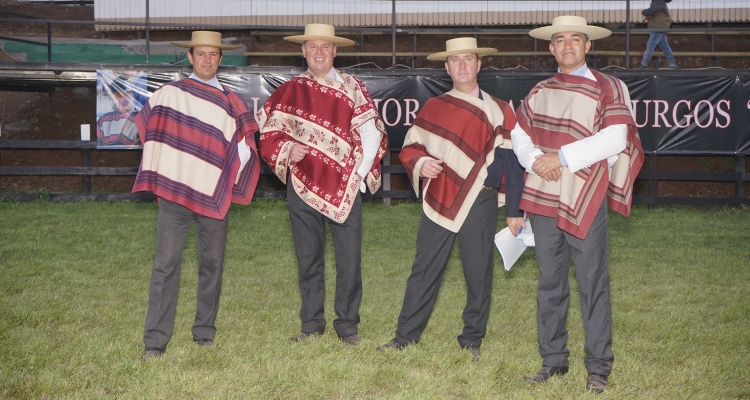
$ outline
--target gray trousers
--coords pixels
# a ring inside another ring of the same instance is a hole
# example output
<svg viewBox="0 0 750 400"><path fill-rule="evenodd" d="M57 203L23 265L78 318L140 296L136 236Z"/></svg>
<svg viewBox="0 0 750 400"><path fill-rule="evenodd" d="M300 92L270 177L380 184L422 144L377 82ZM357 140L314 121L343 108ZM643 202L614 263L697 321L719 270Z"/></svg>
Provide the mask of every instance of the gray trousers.
<svg viewBox="0 0 750 400"><path fill-rule="evenodd" d="M612 330L608 265L608 212L606 200L600 206L586 239L581 240L557 228L555 218L535 215L533 220L537 259L539 267L539 277L537 299L537 320L539 351L543 359L543 364L551 367L568 366L569 351L566 346L568 335L566 324L570 295L568 279L571 255L574 262L585 334L585 353L584 362L588 372L607 376L611 371L614 358L611 348Z"/></svg>
<svg viewBox="0 0 750 400"><path fill-rule="evenodd" d="M150 286L149 303L144 332L144 342L146 347L156 347L165 349L173 333L180 279L181 261L186 237L193 220L196 225L197 247L199 259L199 275L196 312L192 331L193 339L214 339L216 332L215 321L218 311L221 288L224 257L228 225L228 214L222 221L200 215L178 204L160 198L157 223L156 242L156 251Z"/></svg>
<svg viewBox="0 0 750 400"><path fill-rule="evenodd" d="M457 338L461 347L479 347L486 332L490 306L494 268L494 237L497 226L498 209L497 204L497 190L481 191L458 233L450 231L433 222L423 212L418 229L415 260L408 280L402 308L398 320L396 339L401 344L415 343L419 341L434 307L456 237L458 237L460 256L467 288L467 302L463 312L464 326L463 331Z"/></svg>
<svg viewBox="0 0 750 400"><path fill-rule="evenodd" d="M361 197L358 193L347 220L340 224L326 217L303 201L290 184L287 188L287 196L288 208L298 263L298 280L302 302L300 310L301 331L321 334L325 331L326 321L324 314L325 290L324 264L326 240L326 224L329 226L334 245L336 268L336 286L334 309L338 317L333 322L334 328L339 336L349 336L358 332L357 325L360 321L359 310L362 294L361 263L361 239L362 235L361 212Z"/></svg>

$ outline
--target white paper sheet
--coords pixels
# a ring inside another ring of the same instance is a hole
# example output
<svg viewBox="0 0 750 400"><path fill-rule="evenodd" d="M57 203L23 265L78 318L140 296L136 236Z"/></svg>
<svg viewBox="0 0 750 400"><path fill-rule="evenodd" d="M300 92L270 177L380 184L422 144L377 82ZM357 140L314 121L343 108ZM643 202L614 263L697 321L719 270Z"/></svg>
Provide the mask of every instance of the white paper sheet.
<svg viewBox="0 0 750 400"><path fill-rule="evenodd" d="M509 271L514 264L527 248L527 243L530 247L534 245L533 233L530 222L527 218L525 221L527 227L522 230L518 237L513 236L508 227L506 227L495 235L495 243L502 257L505 270Z"/></svg>

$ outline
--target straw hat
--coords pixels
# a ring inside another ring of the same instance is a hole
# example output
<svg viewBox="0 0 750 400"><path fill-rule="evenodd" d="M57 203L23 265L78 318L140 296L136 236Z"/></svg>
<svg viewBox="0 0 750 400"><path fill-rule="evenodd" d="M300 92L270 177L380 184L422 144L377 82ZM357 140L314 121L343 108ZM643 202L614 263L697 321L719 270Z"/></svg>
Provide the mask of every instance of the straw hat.
<svg viewBox="0 0 750 400"><path fill-rule="evenodd" d="M350 46L356 43L352 40L341 37L335 36L335 28L333 25L323 24L307 24L303 35L297 35L284 37L284 40L296 43L303 43L307 40L324 40L332 42L338 46Z"/></svg>
<svg viewBox="0 0 750 400"><path fill-rule="evenodd" d="M538 39L551 40L553 34L564 32L580 32L586 34L590 40L594 40L604 38L610 35L611 31L604 28L588 25L586 18L575 16L558 16L553 19L552 25L535 29L529 32L530 36Z"/></svg>
<svg viewBox="0 0 750 400"><path fill-rule="evenodd" d="M446 51L432 54L427 57L428 60L435 60L444 61L451 55L463 53L475 53L480 57L482 56L496 53L498 50L494 48L478 48L476 39L471 37L464 37L460 38L455 38L446 41Z"/></svg>
<svg viewBox="0 0 750 400"><path fill-rule="evenodd" d="M242 46L228 45L223 45L221 41L221 32L205 31L193 31L191 41L189 42L171 42L173 45L186 48L199 47L211 47L226 50L231 50L240 48Z"/></svg>

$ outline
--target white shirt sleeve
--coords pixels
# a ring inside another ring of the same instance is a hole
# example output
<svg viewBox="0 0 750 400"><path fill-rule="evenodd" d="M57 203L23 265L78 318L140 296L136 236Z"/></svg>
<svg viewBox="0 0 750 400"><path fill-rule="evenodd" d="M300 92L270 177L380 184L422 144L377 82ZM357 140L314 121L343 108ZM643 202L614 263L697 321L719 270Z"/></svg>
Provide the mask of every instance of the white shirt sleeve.
<svg viewBox="0 0 750 400"><path fill-rule="evenodd" d="M245 140L241 140L238 144L238 154L241 162L240 167L238 171L238 175L242 172L251 155L251 148L246 144Z"/></svg>
<svg viewBox="0 0 750 400"><path fill-rule="evenodd" d="M359 131L362 143L363 151L363 159L357 173L362 179L360 185L360 189L363 194L366 190L364 179L371 168L375 159L381 139L381 135L376 126L375 119L370 119L360 127Z"/></svg>
<svg viewBox="0 0 750 400"><path fill-rule="evenodd" d="M623 124L617 124L603 129L591 136L566 145L562 146L561 150L565 155L568 166L572 173L604 159L608 160L608 167L611 167L617 160L617 155L625 149L627 142L627 125ZM514 143L515 149L515 138Z"/></svg>
<svg viewBox="0 0 750 400"><path fill-rule="evenodd" d="M535 174L532 169L532 165L538 156L543 155L543 152L535 146L528 134L522 129L518 122L511 132L511 138L513 150L521 166L530 174Z"/></svg>

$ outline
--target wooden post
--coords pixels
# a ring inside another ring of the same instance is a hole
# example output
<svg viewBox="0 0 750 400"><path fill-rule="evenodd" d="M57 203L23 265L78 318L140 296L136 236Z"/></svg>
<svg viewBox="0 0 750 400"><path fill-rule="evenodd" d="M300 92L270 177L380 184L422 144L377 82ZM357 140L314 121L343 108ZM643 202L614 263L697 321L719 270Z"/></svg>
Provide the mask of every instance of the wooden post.
<svg viewBox="0 0 750 400"><path fill-rule="evenodd" d="M387 191L391 191L391 183L390 179L391 175L390 173L382 174L382 190ZM383 166L391 166L390 160L391 154L390 149L388 149L386 155L383 159ZM383 197L383 204L387 206L391 206L391 199Z"/></svg>
<svg viewBox="0 0 750 400"><path fill-rule="evenodd" d="M650 199L654 199L658 197L658 180L654 177L648 179L648 196ZM653 174L655 177L658 170L658 159L656 153L648 154L648 170L653 172ZM656 205L655 202L652 204L648 204L649 209L655 208Z"/></svg>
<svg viewBox="0 0 750 400"><path fill-rule="evenodd" d="M737 182L736 180L735 185L735 197L742 199L746 197L745 183L743 180L743 175L746 169L746 155L741 153L735 155L735 170L738 174Z"/></svg>

